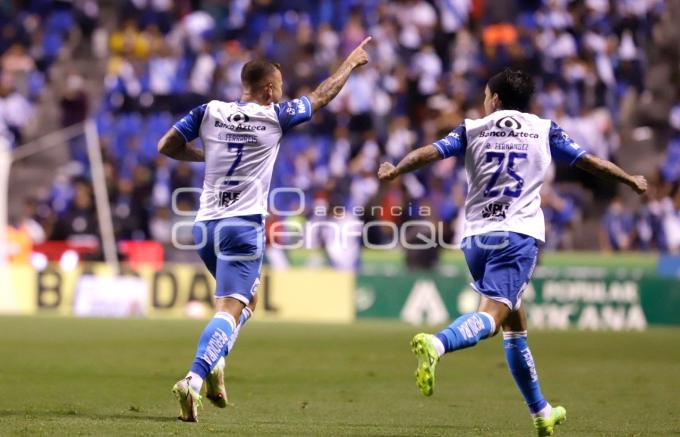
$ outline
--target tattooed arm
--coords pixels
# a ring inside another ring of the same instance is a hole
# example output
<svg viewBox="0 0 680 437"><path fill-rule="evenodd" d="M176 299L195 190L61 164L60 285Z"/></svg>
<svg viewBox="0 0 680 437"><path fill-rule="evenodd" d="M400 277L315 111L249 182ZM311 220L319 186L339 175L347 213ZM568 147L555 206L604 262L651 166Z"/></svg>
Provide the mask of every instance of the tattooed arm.
<svg viewBox="0 0 680 437"><path fill-rule="evenodd" d="M621 182L631 187L637 194L643 194L647 189L647 182L644 176L638 175L631 175L626 172L615 164L609 161L588 153L586 153L574 164L579 168L588 172L599 178Z"/></svg>
<svg viewBox="0 0 680 437"><path fill-rule="evenodd" d="M369 59L368 55L364 49L364 47L372 38L369 36L360 43L343 62L333 75L324 81L309 95L309 99L312 105L312 110L315 111L327 105L340 91L348 79L353 70L367 63Z"/></svg>
<svg viewBox="0 0 680 437"><path fill-rule="evenodd" d="M158 152L171 158L182 161L187 161L202 162L205 160L203 150L193 147L187 143L183 136L174 128L170 128L158 143Z"/></svg>
<svg viewBox="0 0 680 437"><path fill-rule="evenodd" d="M400 161L396 167L392 164L387 162L382 163L378 171L378 176L380 180L391 180L402 174L410 172L420 168L430 163L441 159L441 155L434 145L431 144L426 146L418 148L410 152Z"/></svg>

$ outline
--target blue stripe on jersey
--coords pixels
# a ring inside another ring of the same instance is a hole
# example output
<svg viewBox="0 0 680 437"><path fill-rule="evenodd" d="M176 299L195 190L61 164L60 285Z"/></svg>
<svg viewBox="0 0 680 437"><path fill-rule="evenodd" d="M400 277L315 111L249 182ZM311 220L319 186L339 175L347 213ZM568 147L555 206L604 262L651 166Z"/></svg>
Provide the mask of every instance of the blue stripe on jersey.
<svg viewBox="0 0 680 437"><path fill-rule="evenodd" d="M203 104L193 109L186 115L177 122L173 126L184 138L186 142L192 141L198 137L201 124L206 110L207 104Z"/></svg>
<svg viewBox="0 0 680 437"><path fill-rule="evenodd" d="M578 159L587 152L583 149L566 134L566 132L554 122L551 122L551 125L549 133L549 142L551 154L555 161L564 162L568 162L572 167Z"/></svg>
<svg viewBox="0 0 680 437"><path fill-rule="evenodd" d="M446 137L435 142L433 144L440 154L442 158L447 158L453 156L459 157L464 155L467 147L467 137L465 125L466 124L462 123L451 131Z"/></svg>
<svg viewBox="0 0 680 437"><path fill-rule="evenodd" d="M275 107L276 112L282 131L285 132L295 126L312 118L312 106L310 100L305 95L303 97L289 101L276 104Z"/></svg>

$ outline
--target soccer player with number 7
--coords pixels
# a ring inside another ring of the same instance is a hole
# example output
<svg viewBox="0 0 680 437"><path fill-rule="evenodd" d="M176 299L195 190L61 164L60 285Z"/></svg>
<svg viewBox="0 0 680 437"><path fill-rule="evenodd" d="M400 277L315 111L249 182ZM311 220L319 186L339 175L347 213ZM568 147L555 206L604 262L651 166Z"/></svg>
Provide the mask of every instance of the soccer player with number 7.
<svg viewBox="0 0 680 437"><path fill-rule="evenodd" d="M198 253L216 280L215 301L215 314L200 336L194 360L187 376L176 383L172 390L179 402L181 421L196 421L202 384L206 381L206 397L219 407L227 406L227 397L223 379L225 360L244 324L253 313L264 250L264 220L273 168L282 135L295 126L310 119L313 113L328 104L340 91L353 71L370 60L364 48L372 38L368 36L354 49L333 74L308 95L290 101L280 102L283 94L283 78L278 64L265 60L256 60L246 63L241 72L243 92L240 100L232 102L213 100L194 109L175 124L158 142L159 152L176 160L205 162L205 178L193 231ZM203 150L188 144L199 136L203 144Z"/></svg>
<svg viewBox="0 0 680 437"><path fill-rule="evenodd" d="M482 296L478 311L462 315L436 335L421 333L412 338L411 347L417 358L416 383L424 395L431 396L434 389L436 364L444 354L476 345L479 341L494 336L502 326L505 356L510 371L529 409L539 436L551 436L556 426L566 420L566 410L560 406L552 407L542 395L533 358L527 343L527 320L521 296L532 275L536 263L539 244L545 239L544 218L541 208L540 191L552 159L568 163L601 178L624 183L640 195L647 190L647 182L643 176L631 176L614 164L585 152L555 123L526 112L534 87L531 79L525 72L506 70L492 77L485 88L484 108L487 115L481 119L464 121L445 138L411 152L396 166L383 162L378 171L379 179L387 181L438 160L454 156L464 159L468 183L468 192L465 204L465 229L461 245L473 280L472 287Z"/></svg>

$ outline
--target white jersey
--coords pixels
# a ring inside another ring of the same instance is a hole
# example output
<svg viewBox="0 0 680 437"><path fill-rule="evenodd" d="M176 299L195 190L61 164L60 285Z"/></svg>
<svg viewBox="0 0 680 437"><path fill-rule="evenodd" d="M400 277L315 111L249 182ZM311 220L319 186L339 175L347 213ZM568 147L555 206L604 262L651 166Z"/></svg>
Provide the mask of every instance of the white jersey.
<svg viewBox="0 0 680 437"><path fill-rule="evenodd" d="M196 108L174 125L188 142L200 136L204 147L205 157L205 176L196 221L205 221L237 216L267 214L269 190L274 165L279 149L281 137L288 129L311 118L312 112L311 104L307 96L287 102L265 106L254 103L212 101Z"/></svg>
<svg viewBox="0 0 680 437"><path fill-rule="evenodd" d="M564 133L555 123L532 114L511 110L499 110L479 120L467 119L445 138L433 143L443 157L464 156L468 183L468 193L465 204L465 222L464 237L500 231L521 233L545 242L545 224L541 204L540 191L552 158L574 164L585 152Z"/></svg>

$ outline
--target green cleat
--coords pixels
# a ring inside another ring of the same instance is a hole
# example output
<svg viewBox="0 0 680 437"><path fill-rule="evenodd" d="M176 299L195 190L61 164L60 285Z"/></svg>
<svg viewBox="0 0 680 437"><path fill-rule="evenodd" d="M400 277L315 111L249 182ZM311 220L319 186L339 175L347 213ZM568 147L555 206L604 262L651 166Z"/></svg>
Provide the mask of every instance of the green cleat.
<svg viewBox="0 0 680 437"><path fill-rule="evenodd" d="M433 394L435 381L435 367L439 360L439 356L431 341L434 336L430 334L420 333L413 337L411 344L412 351L416 356L418 360L417 368L415 372L416 383L423 395L430 396Z"/></svg>
<svg viewBox="0 0 680 437"><path fill-rule="evenodd" d="M206 379L205 381L206 385L206 398L214 405L219 408L225 408L228 403L227 394L224 382L224 369L225 367L224 360L221 360L213 369Z"/></svg>
<svg viewBox="0 0 680 437"><path fill-rule="evenodd" d="M539 417L534 419L534 425L537 431L539 437L549 436L553 435L555 426L560 424L566 421L566 409L561 406L552 407L551 416L548 418Z"/></svg>
<svg viewBox="0 0 680 437"><path fill-rule="evenodd" d="M172 388L172 392L180 403L180 414L177 419L187 422L197 422L197 407L202 406L201 397L189 384L188 377L177 382Z"/></svg>

